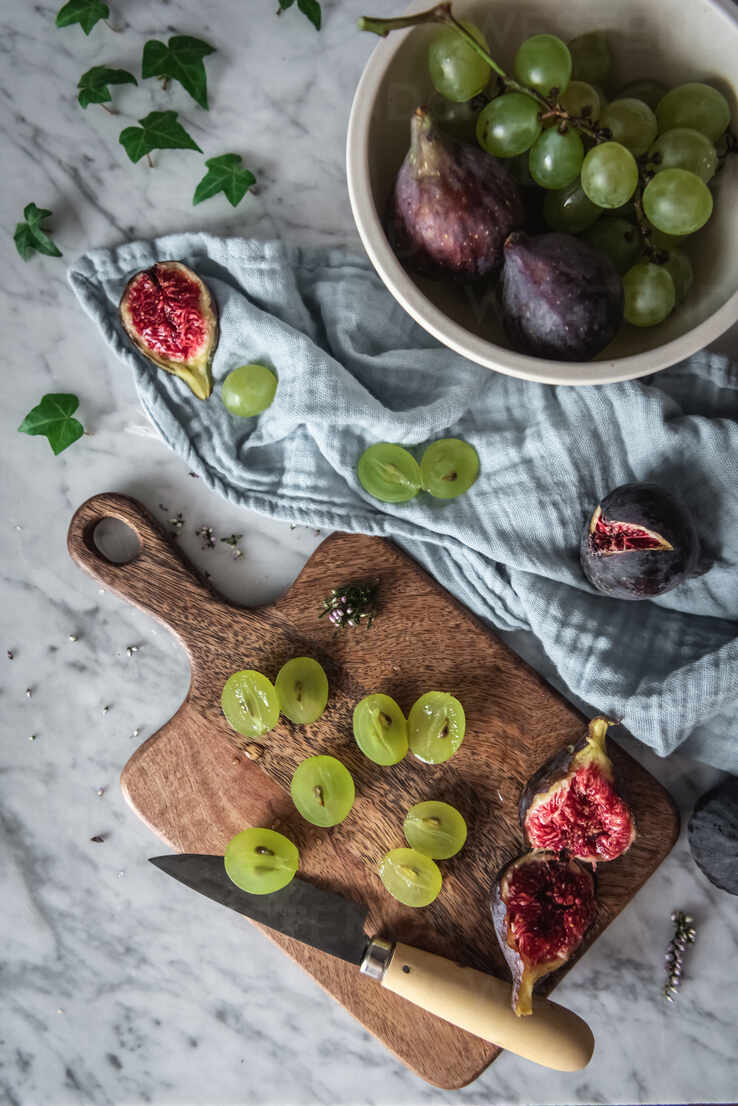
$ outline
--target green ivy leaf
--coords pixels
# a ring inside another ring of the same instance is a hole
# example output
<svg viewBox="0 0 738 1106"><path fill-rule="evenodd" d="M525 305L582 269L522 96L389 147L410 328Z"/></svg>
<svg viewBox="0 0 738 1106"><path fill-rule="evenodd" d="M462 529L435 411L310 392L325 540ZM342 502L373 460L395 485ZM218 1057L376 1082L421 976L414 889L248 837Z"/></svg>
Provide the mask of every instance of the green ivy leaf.
<svg viewBox="0 0 738 1106"><path fill-rule="evenodd" d="M277 14L279 14L283 11L288 10L294 4L294 0L279 0L279 6Z"/></svg>
<svg viewBox="0 0 738 1106"><path fill-rule="evenodd" d="M55 455L57 455L80 438L84 433L83 425L73 416L79 405L78 396L71 394L48 394L42 397L41 402L28 413L17 430L28 435L41 435L46 437Z"/></svg>
<svg viewBox="0 0 738 1106"><path fill-rule="evenodd" d="M98 0L68 0L59 11L56 17L56 27L65 27L78 22L85 34L89 34L98 21L109 18L109 7Z"/></svg>
<svg viewBox="0 0 738 1106"><path fill-rule="evenodd" d="M297 4L299 9L310 21L318 32L321 28L321 7L318 0L297 0Z"/></svg>
<svg viewBox="0 0 738 1106"><path fill-rule="evenodd" d="M142 78L157 77L177 80L201 107L208 110L207 89L207 81L203 58L215 52L215 48L202 40L189 36L173 36L167 44L156 40L149 40L144 47L142 61Z"/></svg>
<svg viewBox="0 0 738 1106"><path fill-rule="evenodd" d="M116 69L102 65L93 67L82 75L78 83L78 101L81 107L85 108L91 103L102 104L113 100L108 85L137 84L136 78L129 72L123 69Z"/></svg>
<svg viewBox="0 0 738 1106"><path fill-rule="evenodd" d="M50 237L41 228L41 223L52 216L52 212L46 209L40 209L33 203L29 203L24 210L24 222L16 225L14 240L18 252L25 262L36 252L55 257L61 257L62 253Z"/></svg>
<svg viewBox="0 0 738 1106"><path fill-rule="evenodd" d="M140 127L133 126L127 127L120 133L119 141L124 147L130 158L135 164L145 155L156 149L191 149L202 152L200 148L184 128L177 120L177 113L171 110L161 112L153 111L139 121Z"/></svg>
<svg viewBox="0 0 738 1106"><path fill-rule="evenodd" d="M233 207L237 206L244 196L256 182L254 174L242 166L242 159L240 155L231 153L208 159L205 163L209 170L196 187L193 199L193 206L198 204L222 191Z"/></svg>

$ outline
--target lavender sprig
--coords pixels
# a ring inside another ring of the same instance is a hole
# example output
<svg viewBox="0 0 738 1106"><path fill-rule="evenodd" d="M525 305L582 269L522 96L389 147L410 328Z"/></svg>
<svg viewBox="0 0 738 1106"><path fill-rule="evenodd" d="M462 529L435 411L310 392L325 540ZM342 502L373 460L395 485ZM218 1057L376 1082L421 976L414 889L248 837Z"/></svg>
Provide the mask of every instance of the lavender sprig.
<svg viewBox="0 0 738 1106"><path fill-rule="evenodd" d="M687 944L694 943L696 936L696 931L693 925L693 918L679 910L674 910L671 915L671 919L675 926L675 933L668 947L665 958L666 980L663 991L665 999L670 1002L674 1001L681 982L684 954Z"/></svg>
<svg viewBox="0 0 738 1106"><path fill-rule="evenodd" d="M364 621L368 630L377 614L376 597L379 580L366 583L350 584L340 588L333 588L330 594L323 601L323 609L319 615L319 619L327 615L336 630L346 627L357 627Z"/></svg>

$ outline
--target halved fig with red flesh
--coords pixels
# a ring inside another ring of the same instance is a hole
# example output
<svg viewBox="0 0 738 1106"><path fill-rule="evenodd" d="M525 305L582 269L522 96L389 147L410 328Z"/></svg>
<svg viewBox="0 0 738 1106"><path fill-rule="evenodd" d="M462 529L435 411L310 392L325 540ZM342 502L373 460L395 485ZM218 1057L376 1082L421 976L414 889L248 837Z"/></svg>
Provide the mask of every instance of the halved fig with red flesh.
<svg viewBox="0 0 738 1106"><path fill-rule="evenodd" d="M612 762L606 753L606 737L608 726L615 724L602 716L591 719L586 735L575 745L567 746L548 760L530 780L521 798L519 810L520 821L527 840L532 847L567 853L577 859L595 864L600 861L611 861L626 852L636 836L634 817L628 805L616 789Z"/></svg>
<svg viewBox="0 0 738 1106"><path fill-rule="evenodd" d="M533 851L518 858L506 866L497 879L493 893L492 916L497 938L513 978L512 1007L517 1016L531 1015L533 989L537 981L564 965L581 943L597 913L593 873L572 859L561 859L553 852Z"/></svg>
<svg viewBox="0 0 738 1106"><path fill-rule="evenodd" d="M127 335L138 350L158 367L179 377L186 382L197 398L206 400L212 391L211 363L219 337L217 305L208 287L194 271L180 261L163 261L137 273L128 281L120 302L120 318Z"/></svg>

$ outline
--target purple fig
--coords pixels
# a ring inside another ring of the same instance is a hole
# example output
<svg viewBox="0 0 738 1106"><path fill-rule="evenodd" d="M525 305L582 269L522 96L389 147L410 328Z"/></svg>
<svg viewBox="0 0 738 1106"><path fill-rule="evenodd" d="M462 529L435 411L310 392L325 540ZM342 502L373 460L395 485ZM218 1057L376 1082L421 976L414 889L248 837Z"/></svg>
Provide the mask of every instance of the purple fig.
<svg viewBox="0 0 738 1106"><path fill-rule="evenodd" d="M456 141L436 126L427 110L419 106L412 117L410 149L398 173L389 211L388 226L389 237L399 258L408 268L433 276L450 276L468 281L498 273L502 266L504 242L512 230L523 225L525 216L519 185L502 164L475 144Z"/></svg>
<svg viewBox="0 0 738 1106"><path fill-rule="evenodd" d="M632 600L643 599L663 594L680 584L687 576L700 574L708 566L700 559L700 544L692 518L686 509L669 491L653 483L633 483L616 488L597 505L586 527L581 541L580 558L585 575L597 590L613 597Z"/></svg>
<svg viewBox="0 0 738 1106"><path fill-rule="evenodd" d="M612 339L623 321L623 291L621 278L610 259L584 241L565 233L548 233L533 237L517 232L510 235L505 243L505 257L502 281L503 322L509 337L522 352L556 360L584 361L596 356Z"/></svg>

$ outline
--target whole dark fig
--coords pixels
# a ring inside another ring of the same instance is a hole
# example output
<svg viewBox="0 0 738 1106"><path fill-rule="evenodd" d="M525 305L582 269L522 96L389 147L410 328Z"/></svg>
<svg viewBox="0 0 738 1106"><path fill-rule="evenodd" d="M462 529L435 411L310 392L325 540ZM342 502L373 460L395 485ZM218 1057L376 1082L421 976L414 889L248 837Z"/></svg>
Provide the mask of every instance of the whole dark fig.
<svg viewBox="0 0 738 1106"><path fill-rule="evenodd" d="M621 278L609 258L582 240L566 233L549 233L531 237L520 231L510 235L505 243L502 282L502 305L504 326L512 342L523 352L555 360L585 361L595 356L613 339L623 320L623 290Z"/></svg>
<svg viewBox="0 0 738 1106"><path fill-rule="evenodd" d="M738 777L730 776L715 788L702 796L696 804L688 825L688 839L694 859L707 878L716 886L734 895L738 895Z"/></svg>
<svg viewBox="0 0 738 1106"><path fill-rule="evenodd" d="M613 597L631 600L644 599L660 595L678 586L687 576L699 574L700 544L694 524L687 510L669 491L653 483L634 483L618 487L603 499L593 512L581 539L580 558L584 573L597 590Z"/></svg>
<svg viewBox="0 0 738 1106"><path fill-rule="evenodd" d="M597 913L593 874L572 859L563 859L549 851L534 851L517 858L505 867L496 880L492 900L492 917L497 939L513 978L512 1007L517 1016L531 1015L533 989L536 982L564 965L581 943Z"/></svg>
<svg viewBox="0 0 738 1106"><path fill-rule="evenodd" d="M125 287L119 306L121 323L134 346L156 366L179 377L186 382L197 398L206 400L212 392L211 365L219 334L217 305L208 287L194 271L180 261L163 261L133 275Z"/></svg>
<svg viewBox="0 0 738 1106"><path fill-rule="evenodd" d="M458 142L435 125L427 110L419 107L412 116L410 149L398 173L388 215L388 235L398 257L408 268L435 277L448 276L469 281L499 272L503 261L503 245L510 232L524 223L525 215L519 186L504 166L476 144Z"/></svg>
<svg viewBox="0 0 738 1106"><path fill-rule="evenodd" d="M616 789L613 766L606 750L606 733L612 722L601 716L592 719L583 738L574 745L566 746L547 761L530 780L522 795L519 808L520 821L528 843L534 848L566 853L578 860L593 863L614 860L629 849L636 835L634 818L628 805Z"/></svg>

